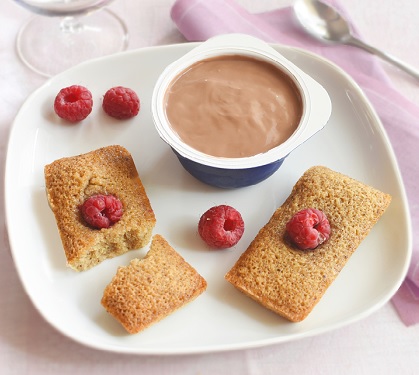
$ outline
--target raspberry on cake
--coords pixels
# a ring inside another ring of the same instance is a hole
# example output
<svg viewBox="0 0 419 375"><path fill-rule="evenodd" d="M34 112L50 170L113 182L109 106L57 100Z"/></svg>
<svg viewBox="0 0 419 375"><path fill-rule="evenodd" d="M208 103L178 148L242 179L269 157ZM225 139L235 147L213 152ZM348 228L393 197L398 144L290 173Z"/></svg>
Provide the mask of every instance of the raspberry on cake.
<svg viewBox="0 0 419 375"><path fill-rule="evenodd" d="M286 234L289 240L298 248L304 250L312 250L329 239L331 229L329 222L325 214L320 210L312 208L307 208L296 213L286 225Z"/></svg>
<svg viewBox="0 0 419 375"><path fill-rule="evenodd" d="M155 216L131 155L125 148L116 145L101 148L85 154L59 159L46 166L44 170L48 202L54 214L67 260L68 266L78 271L88 270L106 259L120 255L130 250L144 247L150 240L156 221ZM80 208L91 197L99 208L104 202L99 202L103 197L107 197L110 210L107 214L112 218L113 223L110 227L93 228L88 225L82 215ZM116 203L116 197L121 203Z"/></svg>
<svg viewBox="0 0 419 375"><path fill-rule="evenodd" d="M123 206L120 200L113 195L107 195L100 194L89 197L81 206L80 209L84 221L93 228L101 229L102 228L108 228L120 220L123 213Z"/></svg>

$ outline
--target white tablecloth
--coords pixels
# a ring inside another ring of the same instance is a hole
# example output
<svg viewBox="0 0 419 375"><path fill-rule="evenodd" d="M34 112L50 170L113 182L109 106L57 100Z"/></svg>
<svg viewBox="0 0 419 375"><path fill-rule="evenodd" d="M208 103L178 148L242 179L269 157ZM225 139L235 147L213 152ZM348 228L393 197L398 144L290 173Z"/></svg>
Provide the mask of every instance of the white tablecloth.
<svg viewBox="0 0 419 375"><path fill-rule="evenodd" d="M42 319L21 287L10 253L4 216L4 200L0 204L0 283L2 294L0 301L0 374L101 374L239 374L243 375L296 374L415 374L419 372L419 326L405 328L390 302L366 319L332 332L283 344L262 348L223 353L183 356L132 356L101 352L82 346L63 336ZM415 0L402 0L397 2L389 0L343 0L359 29L367 40L404 60L419 69L419 35L416 16L419 12L419 2ZM0 136L1 180L0 191L4 196L3 177L8 133L16 114L28 95L47 80L31 72L19 61L15 49L15 37L19 28L31 15L28 11L8 0L0 3ZM112 9L126 21L130 34L130 49L153 45L185 42L168 15L174 0L117 0L111 5ZM383 62L395 85L419 106L419 82ZM291 0L268 0L262 1L242 0L238 1L252 11L259 12L291 4Z"/></svg>

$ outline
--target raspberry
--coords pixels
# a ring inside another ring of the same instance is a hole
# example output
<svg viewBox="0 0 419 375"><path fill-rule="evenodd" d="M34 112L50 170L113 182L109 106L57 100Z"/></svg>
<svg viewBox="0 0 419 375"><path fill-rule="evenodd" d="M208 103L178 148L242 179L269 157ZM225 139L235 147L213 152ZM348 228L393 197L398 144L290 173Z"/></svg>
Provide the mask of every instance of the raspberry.
<svg viewBox="0 0 419 375"><path fill-rule="evenodd" d="M81 212L82 216L88 225L94 228L100 229L103 228L108 228L121 219L123 212L123 207L121 201L113 195L95 195L88 198L81 207Z"/></svg>
<svg viewBox="0 0 419 375"><path fill-rule="evenodd" d="M102 106L104 111L110 116L119 119L128 119L135 116L139 113L140 105L140 101L136 93L132 89L119 86L109 89L105 94L103 100Z"/></svg>
<svg viewBox="0 0 419 375"><path fill-rule="evenodd" d="M92 111L93 103L91 92L85 87L78 85L74 85L61 89L57 95L54 102L54 110L59 117L71 122L78 122L85 119Z"/></svg>
<svg viewBox="0 0 419 375"><path fill-rule="evenodd" d="M206 211L200 218L198 226L198 231L202 239L211 247L222 249L231 247L238 243L244 232L244 222L239 212L231 206L223 205L215 206Z"/></svg>
<svg viewBox="0 0 419 375"><path fill-rule="evenodd" d="M326 216L322 211L313 208L309 208L297 212L286 225L286 232L291 242L301 250L314 249L319 245L328 240L331 231L329 222Z"/></svg>

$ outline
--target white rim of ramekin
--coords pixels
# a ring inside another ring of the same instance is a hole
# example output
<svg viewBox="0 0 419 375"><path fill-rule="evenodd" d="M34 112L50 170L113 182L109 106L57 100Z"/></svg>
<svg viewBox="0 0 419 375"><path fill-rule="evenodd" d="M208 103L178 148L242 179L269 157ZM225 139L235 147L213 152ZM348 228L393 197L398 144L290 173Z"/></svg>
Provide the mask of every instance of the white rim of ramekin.
<svg viewBox="0 0 419 375"><path fill-rule="evenodd" d="M314 131L308 129L311 110L311 95L306 79L312 80L292 63L265 43L252 37L248 46L229 46L223 45L206 47L204 42L200 48L196 48L166 67L156 83L152 98L152 113L156 128L160 137L180 155L197 163L212 167L228 169L241 169L257 167L273 163L285 157L320 129ZM300 122L295 132L284 142L266 152L247 157L235 158L216 157L201 152L184 143L172 128L167 118L164 104L166 91L175 78L193 64L204 59L226 55L244 55L272 63L289 76L296 85L300 92L303 110ZM218 37L221 41L223 37Z"/></svg>

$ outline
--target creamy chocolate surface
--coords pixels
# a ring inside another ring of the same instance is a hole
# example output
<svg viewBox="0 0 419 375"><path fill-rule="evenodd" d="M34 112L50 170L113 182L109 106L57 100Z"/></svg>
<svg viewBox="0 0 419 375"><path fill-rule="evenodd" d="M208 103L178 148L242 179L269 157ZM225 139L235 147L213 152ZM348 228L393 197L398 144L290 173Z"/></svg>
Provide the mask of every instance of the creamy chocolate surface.
<svg viewBox="0 0 419 375"><path fill-rule="evenodd" d="M197 62L177 77L171 84L166 94L166 114L172 128L185 143L199 151L213 156L233 158L251 156L268 151L282 143L290 137L296 129L302 116L302 104L301 97L296 86L280 69L269 63L249 57L236 55L227 55Z"/></svg>

